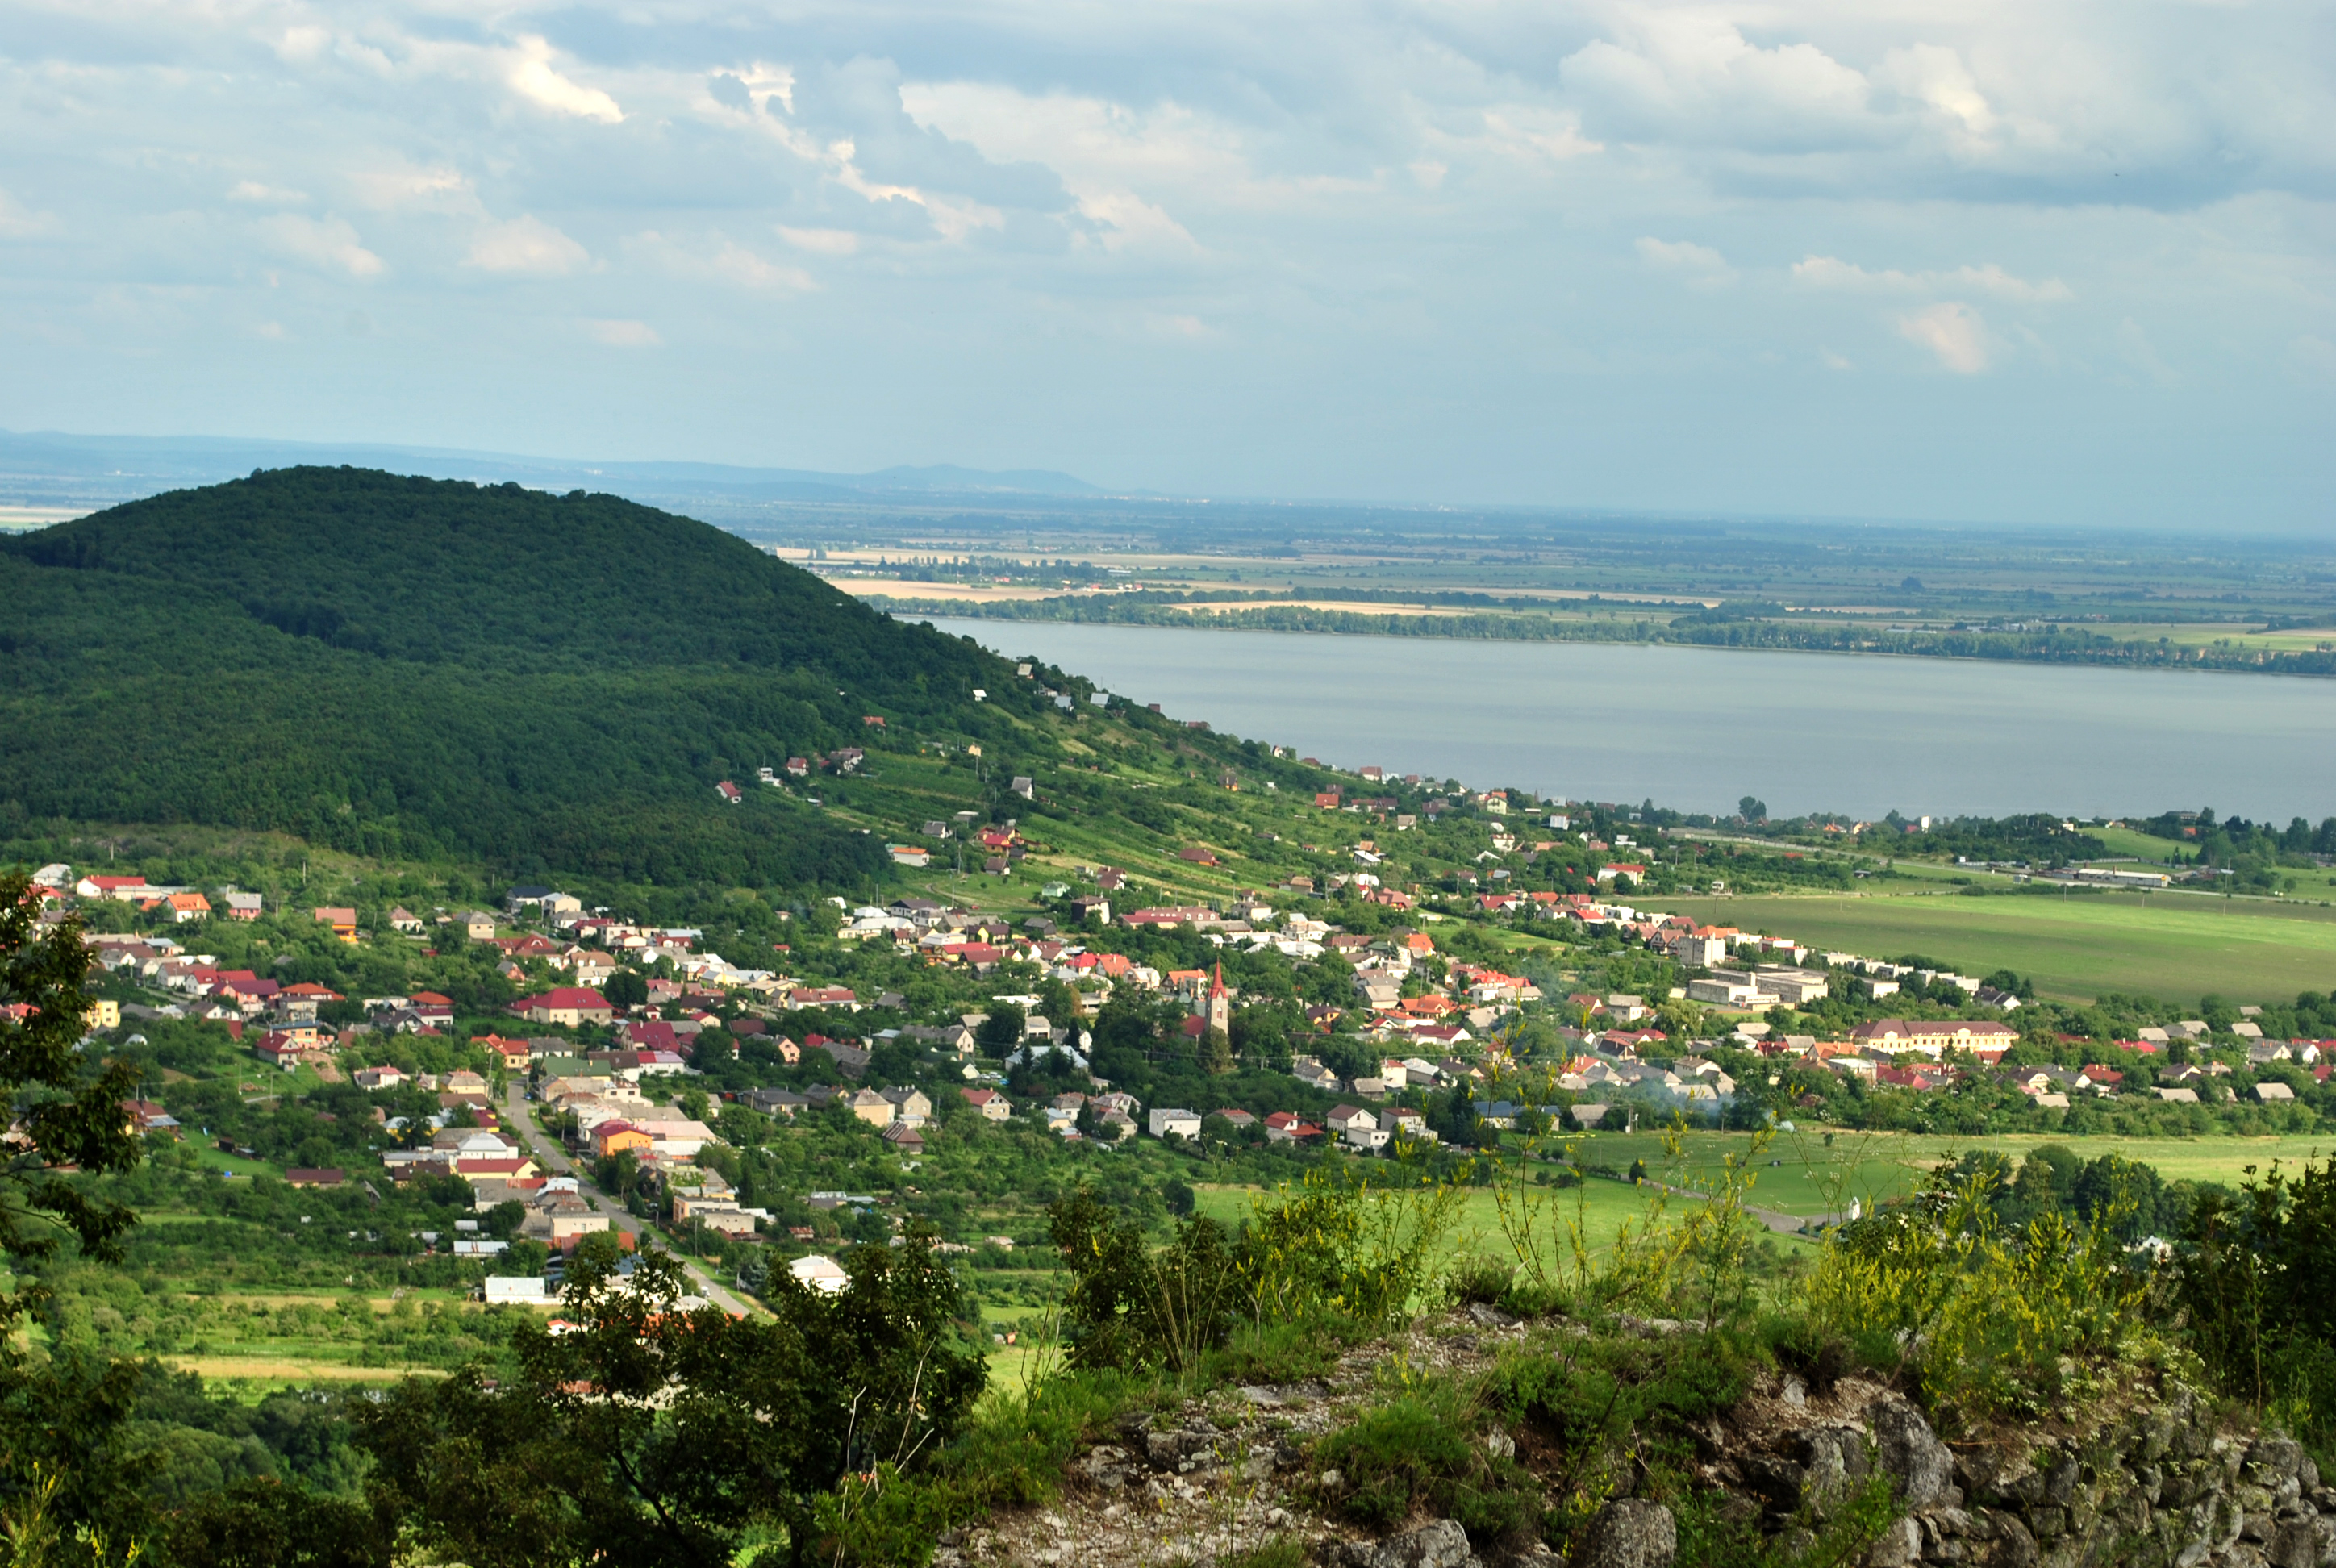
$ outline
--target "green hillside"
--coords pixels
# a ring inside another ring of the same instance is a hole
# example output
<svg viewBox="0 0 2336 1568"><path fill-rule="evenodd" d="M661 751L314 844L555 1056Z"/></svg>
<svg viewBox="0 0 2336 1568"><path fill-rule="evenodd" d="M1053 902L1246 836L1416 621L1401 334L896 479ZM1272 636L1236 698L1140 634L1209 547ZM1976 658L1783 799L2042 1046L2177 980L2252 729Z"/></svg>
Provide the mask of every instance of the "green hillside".
<svg viewBox="0 0 2336 1568"><path fill-rule="evenodd" d="M180 822L286 830L316 843L379 855L451 857L662 881L709 878L842 881L876 870L882 847L774 790L725 807L712 785L787 758L861 741L868 714L941 733L1006 737L1048 708L1044 696L973 644L887 618L722 531L604 495L551 495L351 470L293 469L149 499L0 544L0 813L8 821Z"/></svg>

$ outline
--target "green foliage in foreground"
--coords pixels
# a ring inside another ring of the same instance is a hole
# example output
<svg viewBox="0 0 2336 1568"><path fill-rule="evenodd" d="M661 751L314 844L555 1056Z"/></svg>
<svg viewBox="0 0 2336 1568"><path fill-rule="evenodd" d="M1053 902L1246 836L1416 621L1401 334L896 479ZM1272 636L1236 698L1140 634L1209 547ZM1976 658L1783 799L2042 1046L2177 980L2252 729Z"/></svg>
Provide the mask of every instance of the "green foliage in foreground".
<svg viewBox="0 0 2336 1568"><path fill-rule="evenodd" d="M2193 1342L2212 1369L2230 1388L2325 1452L2336 1452L2336 1159L2290 1176L2274 1168L2260 1179L2251 1176L2234 1200L2215 1194L2201 1203L2191 1222L2188 1251L2178 1276L2178 1299L2191 1317Z"/></svg>

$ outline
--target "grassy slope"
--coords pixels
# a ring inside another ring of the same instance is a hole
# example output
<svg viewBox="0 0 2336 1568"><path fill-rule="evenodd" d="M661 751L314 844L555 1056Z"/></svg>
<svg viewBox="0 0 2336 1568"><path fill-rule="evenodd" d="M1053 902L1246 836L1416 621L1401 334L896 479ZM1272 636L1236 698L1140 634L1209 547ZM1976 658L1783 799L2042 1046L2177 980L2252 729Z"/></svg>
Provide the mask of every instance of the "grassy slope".
<svg viewBox="0 0 2336 1568"><path fill-rule="evenodd" d="M1663 908L1881 957L1919 951L1948 959L1971 974L2007 967L2032 979L2045 996L2084 1002L2110 990L2188 1002L2211 992L2238 1002L2280 998L2336 984L2336 921L2322 907L2167 894L1984 898L1874 895L1663 899Z"/></svg>

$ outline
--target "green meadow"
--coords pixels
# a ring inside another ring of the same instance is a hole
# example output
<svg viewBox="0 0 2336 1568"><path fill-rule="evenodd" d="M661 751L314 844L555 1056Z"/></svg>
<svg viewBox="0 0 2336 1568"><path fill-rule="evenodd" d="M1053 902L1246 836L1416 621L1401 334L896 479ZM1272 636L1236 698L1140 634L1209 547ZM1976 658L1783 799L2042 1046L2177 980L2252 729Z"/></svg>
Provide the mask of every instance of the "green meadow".
<svg viewBox="0 0 2336 1568"><path fill-rule="evenodd" d="M2039 993L2061 1000L2086 1001L2112 991L2188 1003L2213 993L2234 1002L2289 999L2302 990L2325 990L2336 983L2336 911L2320 904L2165 892L2149 894L1992 895L1785 895L1663 900L1665 909L1877 958L1919 953L1939 958L1972 975L2006 968L2032 979Z"/></svg>

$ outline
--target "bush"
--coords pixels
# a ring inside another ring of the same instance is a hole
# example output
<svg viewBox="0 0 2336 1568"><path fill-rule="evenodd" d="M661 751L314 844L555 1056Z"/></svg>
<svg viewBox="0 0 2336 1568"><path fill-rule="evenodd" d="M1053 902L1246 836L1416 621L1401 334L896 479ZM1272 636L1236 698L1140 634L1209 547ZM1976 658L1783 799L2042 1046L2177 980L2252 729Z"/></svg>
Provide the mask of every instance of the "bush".
<svg viewBox="0 0 2336 1568"><path fill-rule="evenodd" d="M1870 1362L1887 1367L1903 1358L1918 1370L1923 1400L1936 1419L1973 1419L1996 1411L2034 1412L2060 1391L2068 1357L2104 1355L2119 1348L2146 1293L2147 1278L2131 1266L2117 1239L2125 1216L2106 1209L2082 1223L2059 1209L2039 1213L2016 1233L2000 1227L1993 1200L1996 1178L1984 1169L1966 1175L1945 1166L1906 1204L1844 1226L1834 1233L1806 1292L1817 1334L1847 1339Z"/></svg>
<svg viewBox="0 0 2336 1568"><path fill-rule="evenodd" d="M2261 1181L2249 1177L2235 1201L2210 1193L2200 1199L2175 1271L2175 1296L2189 1320L2191 1341L2218 1382L2321 1453L2336 1455L2336 1158L2290 1179L2275 1165Z"/></svg>
<svg viewBox="0 0 2336 1568"><path fill-rule="evenodd" d="M1154 1251L1136 1222L1106 1205L1085 1186L1051 1210L1051 1236L1073 1277L1063 1308L1073 1364L1078 1368L1134 1369L1164 1366L1180 1374L1192 1368L1201 1355L1223 1344L1246 1306L1235 1271L1233 1254L1222 1227L1204 1217L1182 1222L1170 1246Z"/></svg>
<svg viewBox="0 0 2336 1568"><path fill-rule="evenodd" d="M1517 1272L1513 1265L1479 1254L1470 1254L1457 1261L1445 1274L1445 1288L1447 1298L1455 1305L1499 1303L1510 1294Z"/></svg>
<svg viewBox="0 0 2336 1568"><path fill-rule="evenodd" d="M1332 1504L1338 1511L1363 1526L1384 1532L1421 1507L1459 1522L1480 1544L1505 1537L1537 1536L1540 1518L1539 1484L1511 1458L1496 1456L1479 1434L1482 1412L1448 1381L1418 1387L1366 1412L1353 1424L1318 1443L1315 1456L1341 1475Z"/></svg>

